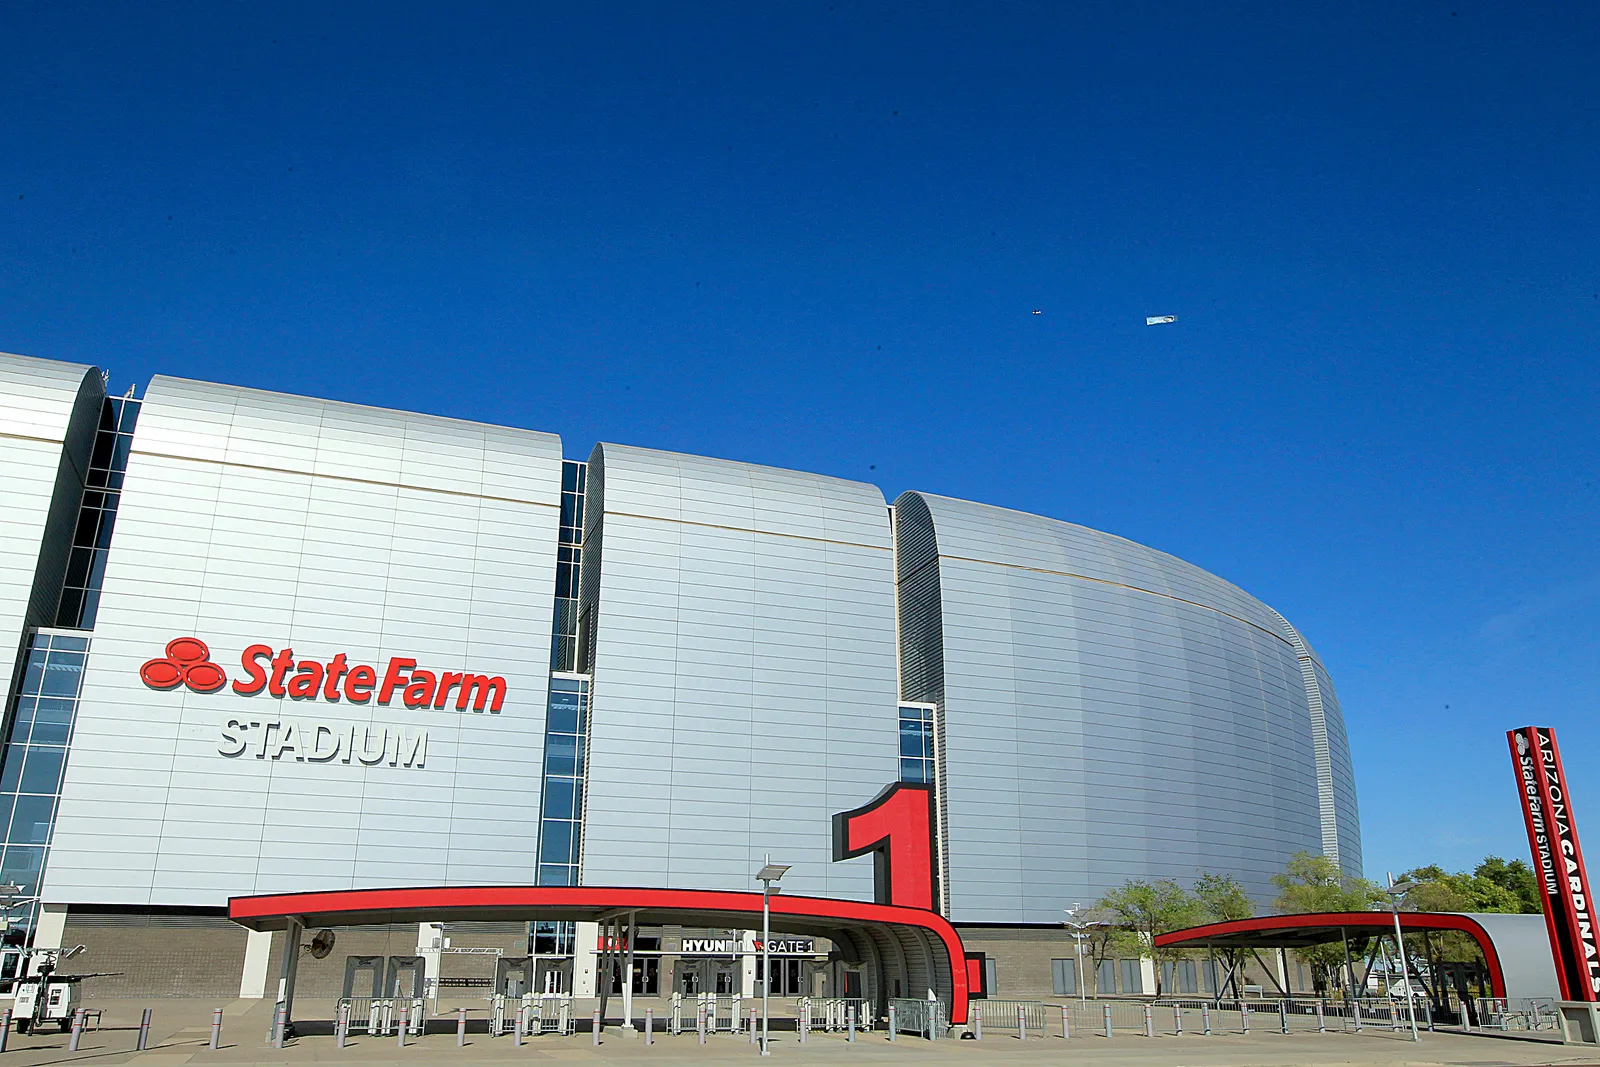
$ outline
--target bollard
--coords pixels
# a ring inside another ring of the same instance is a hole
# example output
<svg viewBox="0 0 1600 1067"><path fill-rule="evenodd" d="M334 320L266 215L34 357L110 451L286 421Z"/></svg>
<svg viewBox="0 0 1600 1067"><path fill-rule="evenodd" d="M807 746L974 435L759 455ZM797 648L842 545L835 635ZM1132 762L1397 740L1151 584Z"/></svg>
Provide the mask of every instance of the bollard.
<svg viewBox="0 0 1600 1067"><path fill-rule="evenodd" d="M1287 1012L1285 1003L1280 1001L1279 1005L1280 1027L1280 1031L1283 1035L1289 1033Z"/></svg>
<svg viewBox="0 0 1600 1067"><path fill-rule="evenodd" d="M1153 1007L1149 1004L1144 1005L1145 1029L1147 1038L1155 1038L1155 1025L1153 1017Z"/></svg>
<svg viewBox="0 0 1600 1067"><path fill-rule="evenodd" d="M523 1044L523 1040L525 1023L526 1005L519 1005L515 1014L514 1029L514 1046L519 1047Z"/></svg>
<svg viewBox="0 0 1600 1067"><path fill-rule="evenodd" d="M807 1042L808 1032L810 1024L810 998L803 998L800 1005L800 1013L797 1026L799 1043L803 1044Z"/></svg>
<svg viewBox="0 0 1600 1067"><path fill-rule="evenodd" d="M467 1009L464 1007L458 1008L457 1027L457 1041L458 1047L463 1047L466 1042Z"/></svg>
<svg viewBox="0 0 1600 1067"><path fill-rule="evenodd" d="M153 1009L145 1008L142 1012L140 1025L136 1042L136 1051L145 1051L148 1047L150 1030L153 1019Z"/></svg>
<svg viewBox="0 0 1600 1067"><path fill-rule="evenodd" d="M1113 1036L1112 1011L1111 1005L1107 1004L1103 1006L1103 1017L1104 1035L1107 1040L1111 1040Z"/></svg>
<svg viewBox="0 0 1600 1067"><path fill-rule="evenodd" d="M1240 1002L1241 1014L1242 1034L1249 1034L1249 1004L1241 1000Z"/></svg>
<svg viewBox="0 0 1600 1067"><path fill-rule="evenodd" d="M409 1022L409 1005L401 1005L399 1012L396 1030L397 1040L397 1047L406 1048L406 1039Z"/></svg>
<svg viewBox="0 0 1600 1067"><path fill-rule="evenodd" d="M850 1005L847 1012L848 1020L848 1030L847 1041L852 1042L856 1041L857 1010L855 1005Z"/></svg>
<svg viewBox="0 0 1600 1067"><path fill-rule="evenodd" d="M1324 1010L1324 1006L1321 1000L1318 1000L1316 1004L1316 1014L1318 1029L1319 1033L1326 1033L1326 1023Z"/></svg>
<svg viewBox="0 0 1600 1067"><path fill-rule="evenodd" d="M283 1048L286 1039L288 1004L280 1004L275 1008L272 1036L272 1043L274 1048Z"/></svg>
<svg viewBox="0 0 1600 1067"><path fill-rule="evenodd" d="M1354 1003L1353 1011L1355 1022L1355 1029L1357 1033L1362 1032L1363 1027L1360 1001Z"/></svg>
<svg viewBox="0 0 1600 1067"><path fill-rule="evenodd" d="M1209 1036L1212 1034L1212 1029L1209 1004L1202 1004L1203 1036Z"/></svg>
<svg viewBox="0 0 1600 1067"><path fill-rule="evenodd" d="M973 1011L973 1017L975 1028L975 1040L982 1040L983 1036L983 1016L981 1008L976 1009L969 1007L969 1011Z"/></svg>
<svg viewBox="0 0 1600 1067"><path fill-rule="evenodd" d="M747 1043L752 1044L757 1044L758 1016L758 1011L753 1007L750 1011Z"/></svg>
<svg viewBox="0 0 1600 1067"><path fill-rule="evenodd" d="M1462 1028L1466 1032L1471 1032L1473 1028L1467 1010L1467 1006L1465 1001L1460 1001L1459 1012ZM0 1051L4 1050L3 1044L0 1044Z"/></svg>
<svg viewBox="0 0 1600 1067"><path fill-rule="evenodd" d="M213 1050L219 1049L222 1028L223 1014L223 1009L219 1008L214 1011L208 1047Z"/></svg>
<svg viewBox="0 0 1600 1067"><path fill-rule="evenodd" d="M1026 1041L1027 1037L1026 1018L1026 1009L1020 1005L1017 1012L1018 1034L1019 1040Z"/></svg>
<svg viewBox="0 0 1600 1067"><path fill-rule="evenodd" d="M1182 1010L1181 1005L1174 1003L1174 1012L1175 1034L1181 1036L1183 1032Z"/></svg>
<svg viewBox="0 0 1600 1067"><path fill-rule="evenodd" d="M653 1008L647 1007L645 1014L645 1044L648 1046L653 1045L653 1030L654 1026L653 1015Z"/></svg>
<svg viewBox="0 0 1600 1067"><path fill-rule="evenodd" d="M601 1043L600 1035L601 1031L601 1015L599 1009L595 1009L592 1014L592 1045L598 1047Z"/></svg>
<svg viewBox="0 0 1600 1067"><path fill-rule="evenodd" d="M335 1029L336 1047L341 1049L346 1047L349 1029L350 1017L350 1005L342 1002L339 1006Z"/></svg>
<svg viewBox="0 0 1600 1067"><path fill-rule="evenodd" d="M0 1053L6 1052L9 1034L13 1019L12 1009L6 1008L0 1015Z"/></svg>
<svg viewBox="0 0 1600 1067"><path fill-rule="evenodd" d="M1063 1039L1066 1040L1070 1039L1070 1031L1069 1008L1063 1004L1061 1011L1061 1018L1063 1034Z"/></svg>
<svg viewBox="0 0 1600 1067"><path fill-rule="evenodd" d="M68 1047L68 1051L78 1051L84 1026L84 1009L80 1008L74 1011L71 1023L71 1030Z"/></svg>
<svg viewBox="0 0 1600 1067"><path fill-rule="evenodd" d="M896 1006L892 1000L888 1007L888 1039L891 1043L896 1041L897 1027L897 1015Z"/></svg>
<svg viewBox="0 0 1600 1067"><path fill-rule="evenodd" d="M697 1030L699 1042L702 1046L706 1044L706 1010L704 1004L701 1004L698 1009L697 1016Z"/></svg>

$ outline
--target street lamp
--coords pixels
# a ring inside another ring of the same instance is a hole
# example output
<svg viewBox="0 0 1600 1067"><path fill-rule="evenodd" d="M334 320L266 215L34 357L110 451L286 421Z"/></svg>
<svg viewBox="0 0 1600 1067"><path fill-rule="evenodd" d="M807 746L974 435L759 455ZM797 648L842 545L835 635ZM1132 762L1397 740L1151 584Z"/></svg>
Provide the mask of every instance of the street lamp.
<svg viewBox="0 0 1600 1067"><path fill-rule="evenodd" d="M1075 903L1070 909L1064 909L1068 917L1064 922L1064 926L1070 928L1075 942L1077 971L1076 978L1080 993L1080 1002L1086 1006L1086 980L1083 961L1083 941L1086 936L1084 932L1088 927L1103 925L1097 921L1076 921L1076 917L1083 909L1081 903Z"/></svg>
<svg viewBox="0 0 1600 1067"><path fill-rule="evenodd" d="M1393 875L1389 872L1387 879L1389 884L1385 892L1388 895L1393 917L1398 954L1406 993L1410 1025L1413 1041L1420 1041L1416 1024L1413 994L1399 917L1399 907L1401 898L1405 892L1415 887L1415 882L1395 882Z"/></svg>
<svg viewBox="0 0 1600 1067"><path fill-rule="evenodd" d="M778 882L791 866L773 864L768 853L764 866L754 876L763 886L762 978L762 1028L760 1054L769 1057L769 997L771 981L770 948L770 896L774 889L774 883Z"/></svg>

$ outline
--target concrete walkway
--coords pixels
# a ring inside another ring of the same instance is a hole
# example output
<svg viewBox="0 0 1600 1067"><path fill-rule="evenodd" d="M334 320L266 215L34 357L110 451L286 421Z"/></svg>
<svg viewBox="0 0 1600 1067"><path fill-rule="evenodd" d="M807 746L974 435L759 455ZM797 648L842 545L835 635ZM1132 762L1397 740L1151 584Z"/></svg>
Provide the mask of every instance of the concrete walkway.
<svg viewBox="0 0 1600 1067"><path fill-rule="evenodd" d="M164 999L146 1003L119 1001L89 1005L104 1010L105 1028L85 1033L77 1053L67 1051L66 1034L9 1035L9 1049L0 1064L39 1067L50 1064L136 1064L158 1067L185 1065L281 1065L346 1062L364 1067L499 1064L516 1061L643 1065L652 1061L676 1064L759 1062L756 1048L743 1036L715 1035L702 1047L693 1033L672 1037L660 1033L649 1047L640 1035L609 1028L596 1048L588 1032L565 1038L531 1037L519 1048L511 1038L469 1033L467 1046L458 1049L450 1019L435 1022L447 1032L430 1033L399 1048L394 1038L351 1037L347 1048L338 1049L332 1036L308 1035L279 1050L267 1045L272 1003L240 1000L225 1006L222 1048L207 1049L213 1003ZM815 1034L802 1046L794 1033L774 1034L770 1064L1026 1064L1149 1065L1153 1067L1279 1067L1287 1065L1371 1065L1375 1067L1445 1064L1467 1067L1523 1067L1600 1064L1600 1050L1489 1035L1427 1034L1415 1045L1406 1034L1370 1030L1364 1033L1294 1034L1261 1033L1147 1038L1132 1036L1029 1039L992 1035L981 1042L951 1040L931 1043L905 1035L891 1043L883 1032L861 1034L853 1045L837 1034ZM139 1013L146 1005L156 1009L150 1050L133 1052Z"/></svg>

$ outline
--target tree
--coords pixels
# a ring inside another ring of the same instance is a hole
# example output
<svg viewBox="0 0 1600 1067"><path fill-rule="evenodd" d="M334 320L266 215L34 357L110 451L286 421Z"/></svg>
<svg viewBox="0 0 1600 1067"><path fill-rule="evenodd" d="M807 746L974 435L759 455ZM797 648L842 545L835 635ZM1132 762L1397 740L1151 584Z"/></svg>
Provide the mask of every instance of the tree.
<svg viewBox="0 0 1600 1067"><path fill-rule="evenodd" d="M1517 912L1532 914L1543 912L1543 904L1537 879L1530 866L1522 860L1507 861L1497 856L1486 856L1473 873L1475 878L1492 883L1510 892L1518 903Z"/></svg>
<svg viewBox="0 0 1600 1067"><path fill-rule="evenodd" d="M1384 893L1376 884L1363 878L1345 875L1330 857L1303 851L1291 857L1284 871L1271 879L1280 891L1276 901L1278 912L1288 914L1375 910L1383 903Z"/></svg>
<svg viewBox="0 0 1600 1067"><path fill-rule="evenodd" d="M1228 874L1221 875L1208 873L1200 876L1195 882L1193 892L1198 909L1206 922L1221 922L1248 918L1254 915L1254 906L1248 895L1235 876Z"/></svg>
<svg viewBox="0 0 1600 1067"><path fill-rule="evenodd" d="M1375 910L1385 897L1376 884L1365 879L1345 875L1329 857L1308 852L1300 852L1292 856L1283 872L1272 879L1280 891L1276 903L1279 912L1291 914ZM1344 959L1345 945L1341 942L1308 947L1299 951L1301 956L1312 968L1320 988L1332 985ZM1359 954L1365 948L1366 938L1352 941L1353 950Z"/></svg>
<svg viewBox="0 0 1600 1067"><path fill-rule="evenodd" d="M1156 994L1161 996L1161 962L1174 961L1187 955L1183 950L1157 947L1154 941L1158 935L1192 925L1202 916L1196 899L1173 880L1167 879L1152 881L1132 879L1122 886L1107 893L1098 906L1117 916L1123 929L1131 936L1128 947L1153 958L1158 964L1156 975Z"/></svg>
<svg viewBox="0 0 1600 1067"><path fill-rule="evenodd" d="M1254 905L1243 887L1232 874L1216 874L1206 873L1197 878L1193 890L1198 910L1206 922L1222 922L1248 918L1254 915ZM1229 946L1219 950L1225 974L1237 975L1245 953L1243 948ZM1222 977L1219 973L1209 981L1220 982Z"/></svg>

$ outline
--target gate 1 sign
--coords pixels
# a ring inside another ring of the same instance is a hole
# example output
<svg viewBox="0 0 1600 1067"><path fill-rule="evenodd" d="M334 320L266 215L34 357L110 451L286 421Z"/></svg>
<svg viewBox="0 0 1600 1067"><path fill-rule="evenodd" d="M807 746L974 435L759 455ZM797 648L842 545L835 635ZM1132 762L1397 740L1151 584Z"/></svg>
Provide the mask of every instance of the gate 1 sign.
<svg viewBox="0 0 1600 1067"><path fill-rule="evenodd" d="M1565 777L1553 729L1525 727L1507 733L1517 770L1533 862L1544 896L1544 911L1563 1000L1600 1002L1600 945L1597 945L1589 884L1572 815Z"/></svg>

